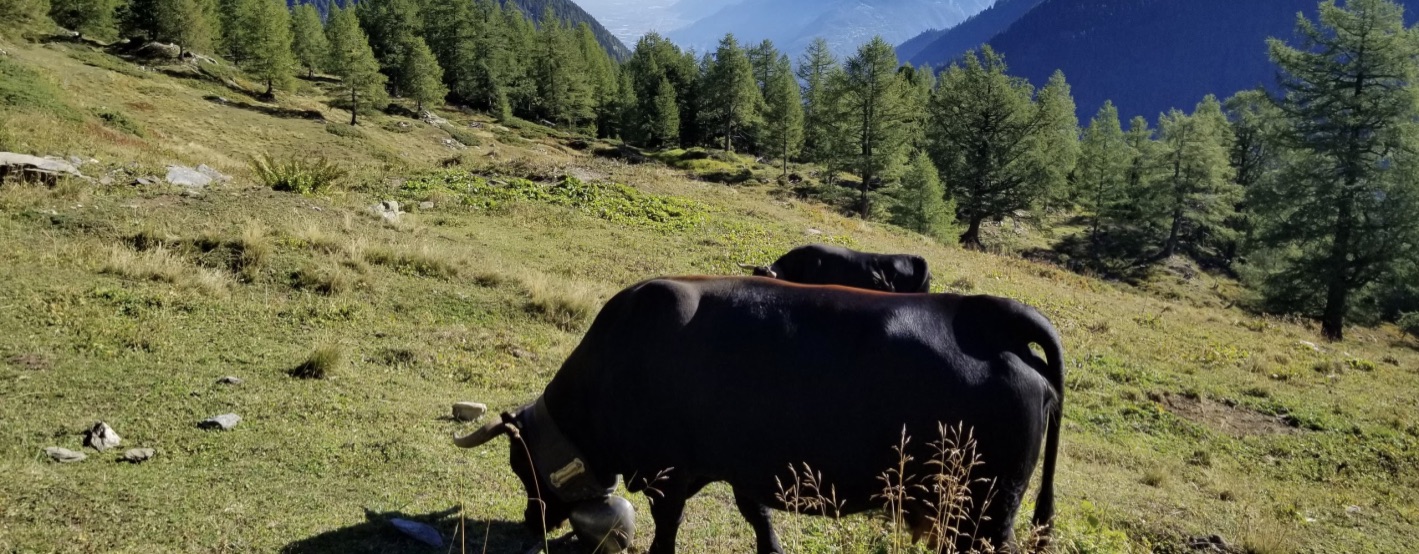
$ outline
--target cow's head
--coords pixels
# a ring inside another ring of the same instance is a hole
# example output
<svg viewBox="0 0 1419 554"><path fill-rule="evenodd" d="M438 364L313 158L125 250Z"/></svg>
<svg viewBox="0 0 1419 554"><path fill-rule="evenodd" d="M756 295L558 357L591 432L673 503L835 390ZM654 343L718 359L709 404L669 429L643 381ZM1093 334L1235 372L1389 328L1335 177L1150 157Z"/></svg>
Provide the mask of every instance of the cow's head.
<svg viewBox="0 0 1419 554"><path fill-rule="evenodd" d="M619 543L622 548L627 547L634 534L634 512L629 503L616 497L608 495L577 502L563 501L537 469L537 461L523 438L523 431L527 429L533 408L529 404L513 413L504 412L474 432L464 436L454 436L454 444L463 448L473 448L481 446L500 436L507 435L509 439L509 465L524 487L528 501L524 513L524 526L534 534L541 537L570 519L574 530L580 536L604 537L604 551L619 551L610 543Z"/></svg>
<svg viewBox="0 0 1419 554"><path fill-rule="evenodd" d="M739 263L738 266L742 269L750 270L754 276L774 278L778 277L777 272L770 266L754 266L749 264Z"/></svg>

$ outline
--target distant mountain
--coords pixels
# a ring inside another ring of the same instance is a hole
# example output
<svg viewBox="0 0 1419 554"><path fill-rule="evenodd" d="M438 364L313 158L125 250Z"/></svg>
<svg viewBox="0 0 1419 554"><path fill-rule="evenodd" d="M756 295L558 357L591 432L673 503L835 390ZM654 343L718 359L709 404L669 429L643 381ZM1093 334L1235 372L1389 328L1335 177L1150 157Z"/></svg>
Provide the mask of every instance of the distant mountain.
<svg viewBox="0 0 1419 554"><path fill-rule="evenodd" d="M744 0L720 10L683 28L670 32L667 37L681 46L702 51L712 50L725 33L733 33L742 44L753 44L771 38L778 48L795 56L806 48L816 36L824 38L840 58L851 55L859 45L879 34L894 45L927 29L951 27L991 5L994 0Z"/></svg>
<svg viewBox="0 0 1419 554"><path fill-rule="evenodd" d="M1056 69L1062 70L1072 87L1081 121L1088 121L1107 100L1112 100L1124 119L1142 115L1152 120L1172 107L1189 110L1209 92L1223 99L1242 89L1276 84L1276 67L1269 61L1265 41L1269 36L1293 41L1297 12L1316 19L1318 0L1044 0L988 41L1004 57L1010 72L1041 86ZM962 40L937 50L934 45L917 54L916 59L946 62L960 55L971 41ZM1411 23L1419 13L1419 0L1401 0ZM937 43L952 37L943 35Z"/></svg>
<svg viewBox="0 0 1419 554"><path fill-rule="evenodd" d="M663 34L671 30L682 26L690 21L683 13L681 0L577 0L578 4L599 21L624 44L633 48L640 37L652 30ZM726 3L732 0L704 0L708 5L715 1Z"/></svg>
<svg viewBox="0 0 1419 554"><path fill-rule="evenodd" d="M944 66L961 55L986 43L1045 0L997 0L994 5L954 27L947 29L928 31L898 46L898 58L916 65Z"/></svg>
<svg viewBox="0 0 1419 554"><path fill-rule="evenodd" d="M501 0L504 6L511 4L517 7L535 21L540 19L545 9L550 8L556 17L575 26L585 22L590 26L600 45L615 59L623 61L629 58L629 51L623 43L612 34L597 20L571 0ZM287 0L288 5L309 3L315 5L323 15L328 13L329 6L338 0ZM346 6L356 4L359 0L346 0L340 4Z"/></svg>

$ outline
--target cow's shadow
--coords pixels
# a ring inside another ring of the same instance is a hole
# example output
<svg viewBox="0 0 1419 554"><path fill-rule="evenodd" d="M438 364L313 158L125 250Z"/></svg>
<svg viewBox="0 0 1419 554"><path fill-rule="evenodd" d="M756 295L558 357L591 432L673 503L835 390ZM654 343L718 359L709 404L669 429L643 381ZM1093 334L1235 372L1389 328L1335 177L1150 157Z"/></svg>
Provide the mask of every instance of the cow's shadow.
<svg viewBox="0 0 1419 554"><path fill-rule="evenodd" d="M465 543L467 552L486 552L490 554L523 554L535 546L534 538L520 523L494 520L466 520L468 535L466 544L458 532L460 521L458 515L459 510L456 506L443 511L424 514L410 514L399 512L376 512L366 509L364 522L323 533L288 544L279 551L283 554L409 553L413 554L463 552ZM401 533L390 521L396 518L410 520L430 525L440 533L444 546L434 548Z"/></svg>

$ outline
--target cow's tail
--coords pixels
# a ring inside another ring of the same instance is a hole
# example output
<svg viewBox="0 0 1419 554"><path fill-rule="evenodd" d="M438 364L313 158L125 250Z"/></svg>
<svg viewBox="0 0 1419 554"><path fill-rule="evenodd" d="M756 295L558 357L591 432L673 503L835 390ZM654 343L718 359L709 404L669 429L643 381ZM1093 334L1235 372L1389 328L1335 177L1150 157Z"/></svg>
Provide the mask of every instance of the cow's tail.
<svg viewBox="0 0 1419 554"><path fill-rule="evenodd" d="M1056 468L1063 405L1064 387L1064 371L1063 349L1057 330L1043 316L1033 309L1026 309L1026 314L1031 331L1026 336L1031 337L1030 342L1040 345L1044 351L1046 359L1046 368L1042 375L1048 382L1055 394L1054 403L1049 408L1040 490L1037 498L1036 507L1032 523L1036 527L1048 532L1054 513L1054 476Z"/></svg>

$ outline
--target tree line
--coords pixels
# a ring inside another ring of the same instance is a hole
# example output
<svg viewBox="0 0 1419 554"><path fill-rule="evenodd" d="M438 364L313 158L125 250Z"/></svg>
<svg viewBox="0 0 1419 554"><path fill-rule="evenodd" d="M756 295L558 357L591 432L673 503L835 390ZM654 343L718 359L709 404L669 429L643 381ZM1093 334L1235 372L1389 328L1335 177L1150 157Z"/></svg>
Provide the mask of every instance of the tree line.
<svg viewBox="0 0 1419 554"><path fill-rule="evenodd" d="M986 46L942 70L900 64L891 45L876 37L842 61L819 39L794 61L768 41L746 46L727 34L713 52L685 51L653 32L640 39L626 63L616 65L585 25L569 28L547 13L539 24L495 0L364 0L351 9L332 4L326 19L309 3L290 9L280 0L54 0L47 12L59 24L93 36L132 36L175 42L186 50L218 53L261 80L270 95L297 73L327 72L341 78L341 103L357 113L382 106L391 93L427 106L453 100L506 119L517 115L648 148L711 147L775 159L786 177L792 162L815 164L824 191L854 189L853 211L865 218L881 218L935 238L982 248L982 225L1012 217L1042 221L1075 213L1084 229L1056 247L1094 271L1136 268L1181 254L1240 275L1268 309L1319 316L1325 336L1340 339L1346 320L1392 320L1418 308L1419 245L1419 116L1413 79L1419 71L1419 33L1404 26L1401 8L1389 0L1322 1L1319 20L1298 19L1299 45L1273 40L1266 46L1282 80L1275 91L1245 91L1223 101L1209 95L1192 108L1129 121L1126 129L1109 103L1081 128L1069 84L1058 72L1040 88L1008 72L1004 58ZM0 0L0 6L32 4L38 0Z"/></svg>

